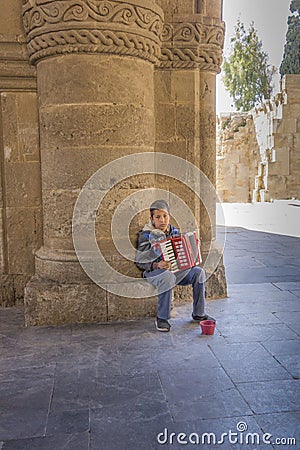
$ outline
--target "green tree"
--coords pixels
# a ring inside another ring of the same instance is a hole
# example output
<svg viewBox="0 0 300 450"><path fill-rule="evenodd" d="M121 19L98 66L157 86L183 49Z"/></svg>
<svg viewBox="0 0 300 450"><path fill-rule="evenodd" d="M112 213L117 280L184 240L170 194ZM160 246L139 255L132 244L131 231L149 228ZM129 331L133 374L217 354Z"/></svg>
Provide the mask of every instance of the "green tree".
<svg viewBox="0 0 300 450"><path fill-rule="evenodd" d="M246 30L243 23L239 19L235 27L235 32L231 40L231 52L228 58L224 58L222 78L225 87L228 91L238 111L248 111L256 105L269 98L272 92L273 87L272 82L273 76L276 71L275 67L268 64L268 55L263 49L262 43L260 40L252 22L248 30Z"/></svg>
<svg viewBox="0 0 300 450"><path fill-rule="evenodd" d="M284 53L283 58L279 71L282 77L285 74L300 74L300 0L292 0L290 6L290 10L292 15L288 17L288 29L286 35L286 41L284 49Z"/></svg>

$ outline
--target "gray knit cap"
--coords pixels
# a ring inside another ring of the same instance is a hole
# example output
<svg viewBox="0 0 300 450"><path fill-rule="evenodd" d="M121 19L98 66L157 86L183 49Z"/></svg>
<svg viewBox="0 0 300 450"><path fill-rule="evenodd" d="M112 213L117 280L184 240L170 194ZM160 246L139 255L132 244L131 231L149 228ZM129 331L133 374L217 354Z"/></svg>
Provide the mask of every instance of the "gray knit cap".
<svg viewBox="0 0 300 450"><path fill-rule="evenodd" d="M166 210L170 215L170 208L168 204L165 200L155 200L150 206L150 213L151 213L155 210Z"/></svg>

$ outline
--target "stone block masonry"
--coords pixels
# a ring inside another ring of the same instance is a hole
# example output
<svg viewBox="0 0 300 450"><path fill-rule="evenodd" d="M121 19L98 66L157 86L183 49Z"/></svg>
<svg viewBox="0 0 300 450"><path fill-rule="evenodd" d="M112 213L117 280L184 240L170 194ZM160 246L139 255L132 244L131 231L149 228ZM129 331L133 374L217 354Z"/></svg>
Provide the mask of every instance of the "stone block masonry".
<svg viewBox="0 0 300 450"><path fill-rule="evenodd" d="M260 108L256 108L253 112L253 117L260 150L260 164L258 177L261 188L256 188L253 192L253 201L269 201L272 199L279 199L300 198L300 128L299 124L300 110L300 75L292 74L288 74L283 77L281 84L281 91L272 101L264 103Z"/></svg>
<svg viewBox="0 0 300 450"><path fill-rule="evenodd" d="M255 186L255 177L257 173L260 158L259 151L254 124L251 114L243 113L223 113L218 120L217 162L217 191L221 201L232 203L246 203L251 201L251 196Z"/></svg>
<svg viewBox="0 0 300 450"><path fill-rule="evenodd" d="M99 169L123 156L148 152L155 157L155 151L179 156L197 167L215 184L215 76L220 70L224 37L221 1L116 0L105 1L95 0L33 0L20 2L13 0L3 4L10 27L3 23L4 44L0 43L1 134L1 243L0 261L4 287L2 305L16 303L14 282L10 280L10 274L18 276L19 293L25 288L25 316L27 325L57 324L131 319L155 314L156 296L134 300L125 296L131 286L124 284L123 297L113 293L109 273L102 288L91 281L80 265L73 245L72 224L74 205L85 182ZM114 268L125 274L139 276L133 263L118 253L111 238L111 220L118 205L141 189L163 188L169 198L174 192L186 202L194 213L202 235L204 259L215 238L215 216L209 218L204 207L193 195L193 184L183 191L179 183L169 177L146 175L123 181L109 191L98 211L95 232L99 245ZM227 295L223 263L220 257L220 264L208 282L208 296L215 297ZM132 222L140 223L144 210ZM133 228L131 223L129 234L133 242ZM105 270L100 268L101 276L105 278ZM96 187L105 191L105 185ZM180 292L180 302L185 296ZM12 63L13 53L17 60ZM102 214L104 205L107 215Z"/></svg>
<svg viewBox="0 0 300 450"><path fill-rule="evenodd" d="M258 107L245 114L233 113L220 115L218 127L217 162L217 189L222 202L260 202L283 199L300 198L300 128L299 124L300 108L300 75L284 75L281 84L281 91L271 101L267 101Z"/></svg>

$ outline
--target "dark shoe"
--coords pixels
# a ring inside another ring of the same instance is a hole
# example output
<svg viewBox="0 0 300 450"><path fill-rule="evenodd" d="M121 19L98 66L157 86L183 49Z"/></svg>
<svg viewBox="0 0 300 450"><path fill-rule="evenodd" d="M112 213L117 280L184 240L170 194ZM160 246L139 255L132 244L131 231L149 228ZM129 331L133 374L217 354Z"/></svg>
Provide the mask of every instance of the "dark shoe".
<svg viewBox="0 0 300 450"><path fill-rule="evenodd" d="M157 320L155 322L156 328L158 331L165 332L169 332L171 327L171 326L167 320L157 318Z"/></svg>
<svg viewBox="0 0 300 450"><path fill-rule="evenodd" d="M192 314L192 316L193 320L198 321L209 320L213 320L211 321L217 322L215 321L217 320L212 317L206 314L202 316L200 316Z"/></svg>

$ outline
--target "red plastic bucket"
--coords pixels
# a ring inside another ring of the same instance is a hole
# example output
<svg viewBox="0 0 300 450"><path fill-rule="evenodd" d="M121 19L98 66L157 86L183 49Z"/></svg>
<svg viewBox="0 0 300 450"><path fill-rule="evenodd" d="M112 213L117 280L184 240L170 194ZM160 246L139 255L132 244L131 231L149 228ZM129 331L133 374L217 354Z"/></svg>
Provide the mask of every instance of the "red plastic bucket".
<svg viewBox="0 0 300 450"><path fill-rule="evenodd" d="M214 334L215 326L216 325L215 321L211 320L202 320L204 321L200 321L201 331L202 329L202 334L208 335L212 335Z"/></svg>

